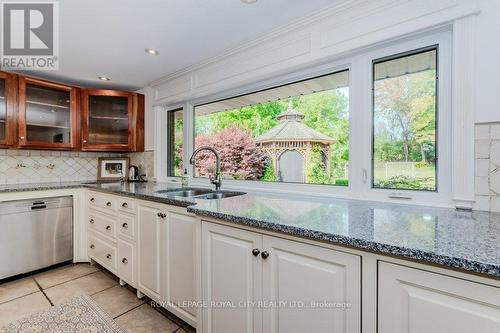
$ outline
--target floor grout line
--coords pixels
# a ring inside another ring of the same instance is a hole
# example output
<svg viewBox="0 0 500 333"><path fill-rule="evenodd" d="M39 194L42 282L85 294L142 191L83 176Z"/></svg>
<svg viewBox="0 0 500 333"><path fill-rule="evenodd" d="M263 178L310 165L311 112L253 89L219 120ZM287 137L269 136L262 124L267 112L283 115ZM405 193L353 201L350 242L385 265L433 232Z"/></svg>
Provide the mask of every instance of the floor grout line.
<svg viewBox="0 0 500 333"><path fill-rule="evenodd" d="M33 278L34 281L37 286L44 296L48 301L50 304L52 308L54 305L52 301L50 299L46 294L38 282L39 281L37 281Z"/></svg>
<svg viewBox="0 0 500 333"><path fill-rule="evenodd" d="M116 319L132 311L145 304L146 304L144 301L143 303L136 306L117 316L112 319Z"/></svg>
<svg viewBox="0 0 500 333"><path fill-rule="evenodd" d="M43 289L44 290L46 290L54 287L59 286L68 282L76 280L83 277L88 276L92 274L94 274L98 272L102 272L99 270L97 271L85 274L81 276L74 278L71 279L60 283L55 284ZM34 276L33 278L36 282L38 285L38 282Z"/></svg>
<svg viewBox="0 0 500 333"><path fill-rule="evenodd" d="M38 290L36 291L30 292L24 295L18 296L13 298L6 301L4 301L0 302L0 305L5 304L10 302L24 297L27 296L40 292L40 290Z"/></svg>
<svg viewBox="0 0 500 333"><path fill-rule="evenodd" d="M108 287L106 287L106 288L99 291L95 292L91 294L88 295L91 296L92 296L105 291L116 287L120 285L118 284Z"/></svg>

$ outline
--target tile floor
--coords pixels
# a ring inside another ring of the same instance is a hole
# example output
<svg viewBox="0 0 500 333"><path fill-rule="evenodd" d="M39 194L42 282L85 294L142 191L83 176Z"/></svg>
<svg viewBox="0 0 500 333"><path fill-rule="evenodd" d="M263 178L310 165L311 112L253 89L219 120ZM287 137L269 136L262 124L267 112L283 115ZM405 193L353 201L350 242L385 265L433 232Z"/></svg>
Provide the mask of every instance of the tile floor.
<svg viewBox="0 0 500 333"><path fill-rule="evenodd" d="M0 327L28 315L50 308L82 293L89 295L100 305L102 309L112 316L120 326L128 332L133 333L163 332L168 333L191 333L196 332L193 328L164 309L157 307L146 296L143 300L138 299L133 288L120 286L116 277L97 266L86 264L78 264L65 266L13 281L0 284Z"/></svg>

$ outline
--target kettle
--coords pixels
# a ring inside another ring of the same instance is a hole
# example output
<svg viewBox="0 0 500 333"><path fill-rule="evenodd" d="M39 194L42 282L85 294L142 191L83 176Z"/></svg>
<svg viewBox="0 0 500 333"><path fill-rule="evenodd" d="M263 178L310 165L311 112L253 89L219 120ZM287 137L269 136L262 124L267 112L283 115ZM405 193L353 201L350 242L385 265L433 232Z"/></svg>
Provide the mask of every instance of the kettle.
<svg viewBox="0 0 500 333"><path fill-rule="evenodd" d="M128 181L138 181L140 180L139 173L139 168L136 166L135 165L131 165L129 168L129 172Z"/></svg>

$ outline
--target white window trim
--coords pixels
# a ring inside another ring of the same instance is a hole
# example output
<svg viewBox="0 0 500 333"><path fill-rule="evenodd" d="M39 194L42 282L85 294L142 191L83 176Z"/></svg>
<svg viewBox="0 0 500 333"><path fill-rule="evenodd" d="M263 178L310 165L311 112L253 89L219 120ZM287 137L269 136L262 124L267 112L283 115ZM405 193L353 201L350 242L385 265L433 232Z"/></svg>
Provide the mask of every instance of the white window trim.
<svg viewBox="0 0 500 333"><path fill-rule="evenodd" d="M403 38L372 47L335 61L291 73L265 81L218 94L192 100L186 103L156 107L156 140L157 154L155 154L157 180L175 183L180 183L180 177L167 177L167 156L166 152L168 133L166 133L166 112L182 107L184 112L184 143L183 158L187 164L193 151L194 133L194 106L230 97L343 70L349 69L350 86L349 97L350 132L349 139L349 186L320 185L236 180L223 179L223 189L236 189L254 192L265 192L314 195L318 196L348 198L449 207L453 206L451 169L452 153L452 135L451 94L452 84L451 67L452 57L451 32L448 26L436 32ZM372 110L372 61L377 59L434 45L439 45L438 60L439 67L438 98L438 192L415 191L407 190L402 191L385 189L375 189L371 188ZM190 179L190 186L210 186L208 179L192 177L193 168L187 165ZM412 199L393 199L392 195L398 195ZM363 183L363 175L366 171L367 181Z"/></svg>

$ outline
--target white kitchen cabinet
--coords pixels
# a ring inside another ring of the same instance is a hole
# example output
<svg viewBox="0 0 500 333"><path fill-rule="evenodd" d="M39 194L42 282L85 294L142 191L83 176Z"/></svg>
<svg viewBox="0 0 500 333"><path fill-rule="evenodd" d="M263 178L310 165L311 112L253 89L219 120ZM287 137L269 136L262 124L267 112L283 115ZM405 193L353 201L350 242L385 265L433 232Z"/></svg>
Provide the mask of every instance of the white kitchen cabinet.
<svg viewBox="0 0 500 333"><path fill-rule="evenodd" d="M209 306L204 308L203 323L203 333L257 333L262 332L262 309L240 306L252 302L260 301L262 297L262 262L260 256L254 256L251 252L255 249L260 249L262 244L262 238L260 234L204 222L202 226L202 263L203 299L208 302ZM238 306L233 309L232 305Z"/></svg>
<svg viewBox="0 0 500 333"><path fill-rule="evenodd" d="M154 203L149 204L145 202L141 202L137 208L138 236L137 234L138 256L138 287L139 291L144 293L154 300L161 301L161 271L160 267L161 247L160 243L161 239L161 224L166 218L166 212L161 210L161 206Z"/></svg>
<svg viewBox="0 0 500 333"><path fill-rule="evenodd" d="M262 250L269 252L269 257L263 261L263 299L284 306L267 308L263 314L263 331L267 333L338 332L354 333L360 332L361 318L361 281L360 260L359 256L301 243L268 236L264 236Z"/></svg>
<svg viewBox="0 0 500 333"><path fill-rule="evenodd" d="M117 269L118 275L122 281L134 286L136 279L136 267L135 250L133 244L123 240L119 239L117 245Z"/></svg>
<svg viewBox="0 0 500 333"><path fill-rule="evenodd" d="M163 225L162 249L161 253L165 255L162 261L162 280L163 286L162 299L165 303L168 310L169 310L193 326L197 326L198 308L193 306L193 302L199 300L199 254L201 237L199 220L195 217L171 211L167 211L166 221Z"/></svg>
<svg viewBox="0 0 500 333"><path fill-rule="evenodd" d="M462 333L496 333L500 332L500 289L490 286L461 279L385 262L379 262L378 291L378 314L379 332L388 333L441 333L445 332Z"/></svg>
<svg viewBox="0 0 500 333"><path fill-rule="evenodd" d="M229 308L208 307L204 310L203 331L207 333L232 332L254 332L277 333L312 332L357 333L361 331L361 277L359 256L261 234L215 224L203 222L202 229L203 296L209 305L229 305ZM327 302L330 307L321 309L303 308L307 306L321 306ZM343 305L349 308L338 308Z"/></svg>

